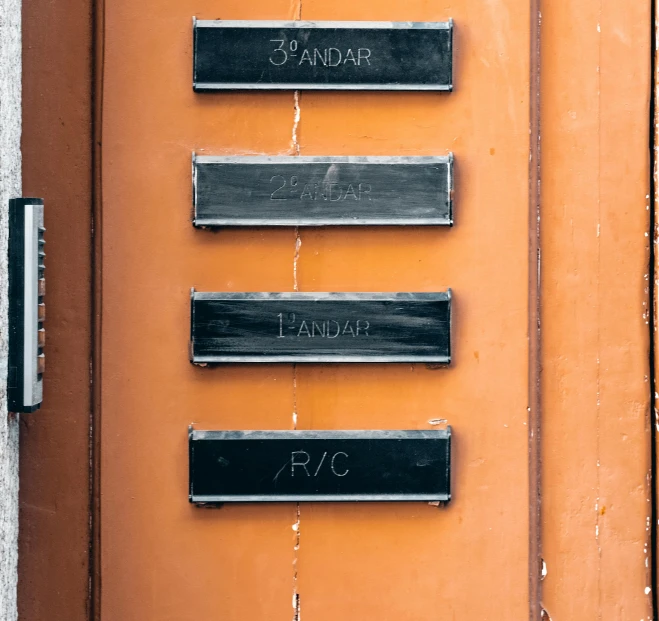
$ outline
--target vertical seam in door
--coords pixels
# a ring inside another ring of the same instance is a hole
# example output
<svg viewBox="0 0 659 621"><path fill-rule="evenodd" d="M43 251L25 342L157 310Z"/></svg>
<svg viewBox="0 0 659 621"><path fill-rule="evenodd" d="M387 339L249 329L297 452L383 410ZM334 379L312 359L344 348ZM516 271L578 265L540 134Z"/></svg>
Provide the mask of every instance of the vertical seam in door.
<svg viewBox="0 0 659 621"><path fill-rule="evenodd" d="M293 621L300 621L300 596L298 588L298 565L301 534L300 530L301 518L301 509L300 502L296 502L296 508L295 521L293 525L294 535L293 564L293 593L292 597ZM301 117L300 98L300 90L295 90L293 94L293 123L291 137L291 147L292 155L300 156L300 148L298 132ZM293 288L295 292L299 291L298 276L298 265L300 257L300 250L302 242L299 229L297 225L294 230L295 238L295 245L293 261ZM298 416L297 399L297 364L293 362L293 430L297 429ZM302 0L298 0L295 19L299 21L302 16Z"/></svg>
<svg viewBox="0 0 659 621"><path fill-rule="evenodd" d="M650 571L652 602L652 612L654 621L659 620L659 603L657 589L657 539L658 529L657 522L658 516L657 505L658 497L656 464L657 466L657 435L659 431L657 416L657 380L656 376L657 334L656 300L657 290L656 248L657 240L657 215L656 211L659 207L659 201L657 195L657 175L659 171L659 159L657 155L657 89L659 85L657 78L657 7L656 0L651 2L650 37L651 44L650 48L651 60L650 129L649 133L650 143L650 155L653 169L649 181L651 202L649 227L651 238L649 246L649 300L648 319L650 330L649 346L650 422L650 495L651 499L650 516L650 549L646 553L646 558L651 558Z"/></svg>
<svg viewBox="0 0 659 621"><path fill-rule="evenodd" d="M541 543L541 349L541 322L540 311L541 257L540 234L541 217L540 204L541 179L540 144L541 121L540 115L541 57L540 41L541 37L541 0L530 0L530 35L529 132L530 136L529 151L529 292L528 296L529 380L528 424L529 428L529 620L538 621L543 617L541 582L542 552Z"/></svg>
<svg viewBox="0 0 659 621"><path fill-rule="evenodd" d="M597 264L596 287L597 340L596 379L596 424L595 435L596 457L596 496L594 508L595 512L595 541L597 548L597 595L598 599L597 616L600 621L602 617L602 551L600 541L600 493L601 489L600 474L601 439L600 435L601 429L600 421L601 409L600 391L601 385L601 294L601 243L600 239L601 229L601 154L602 150L601 99L602 27L602 0L600 0L598 10L597 33L598 48L597 71L597 223L596 235L597 239Z"/></svg>
<svg viewBox="0 0 659 621"><path fill-rule="evenodd" d="M91 399L90 420L90 518L89 522L90 536L89 565L89 617L91 621L101 621L101 535L100 526L101 508L100 504L101 432L100 424L101 410L101 363L102 351L101 346L102 292L102 237L101 233L102 213L102 115L104 80L105 30L105 0L95 0L93 13L92 36L92 134L93 138L92 151L92 203L91 260L92 296L90 382Z"/></svg>

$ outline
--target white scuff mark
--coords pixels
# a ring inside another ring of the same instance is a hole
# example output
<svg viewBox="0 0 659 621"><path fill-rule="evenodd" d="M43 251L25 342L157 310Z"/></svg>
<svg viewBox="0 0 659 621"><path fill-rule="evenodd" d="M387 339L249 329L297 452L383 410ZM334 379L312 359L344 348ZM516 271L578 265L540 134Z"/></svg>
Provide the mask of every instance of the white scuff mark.
<svg viewBox="0 0 659 621"><path fill-rule="evenodd" d="M293 430L297 429L298 418L297 397L297 365L295 362L293 365L293 407L292 418Z"/></svg>
<svg viewBox="0 0 659 621"><path fill-rule="evenodd" d="M651 592L651 587L647 586L646 586L644 591L646 595L649 595Z"/></svg>
<svg viewBox="0 0 659 621"><path fill-rule="evenodd" d="M337 164L331 164L328 169L323 179L322 184L327 186L333 183L338 181L339 173L339 169Z"/></svg>
<svg viewBox="0 0 659 621"><path fill-rule="evenodd" d="M543 580L546 578L547 574L547 567L546 563L544 559L542 559L541 576L541 580Z"/></svg>
<svg viewBox="0 0 659 621"><path fill-rule="evenodd" d="M427 424L433 425L437 425L444 424L448 422L447 419L443 418L437 418L433 419L429 419Z"/></svg>

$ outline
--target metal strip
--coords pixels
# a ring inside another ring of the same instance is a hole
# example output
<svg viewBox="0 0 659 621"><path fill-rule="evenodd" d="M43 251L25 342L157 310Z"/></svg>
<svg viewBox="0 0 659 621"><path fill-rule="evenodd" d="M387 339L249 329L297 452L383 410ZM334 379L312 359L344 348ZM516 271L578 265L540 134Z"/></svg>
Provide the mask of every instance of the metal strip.
<svg viewBox="0 0 659 621"><path fill-rule="evenodd" d="M38 320L37 316L38 308L38 235L36 205L25 205L24 234L24 271L23 310L24 323L23 336L23 375L23 393L24 405L29 406L35 405L35 398L34 391L37 378L37 365L38 345L37 338Z"/></svg>
<svg viewBox="0 0 659 621"><path fill-rule="evenodd" d="M219 496L190 495L191 502L201 504L205 503L212 504L219 504L231 502L293 502L297 501L308 502L401 502L405 501L446 502L450 500L450 494L410 494L370 495L366 494L358 495L346 495L279 495L265 496L253 495L237 496L233 495Z"/></svg>
<svg viewBox="0 0 659 621"><path fill-rule="evenodd" d="M199 20L193 17L193 23L200 27L223 28L293 28L297 29L302 28L365 29L421 29L444 30L452 28L453 24L453 19L442 22L411 22L363 21L299 21L277 20Z"/></svg>

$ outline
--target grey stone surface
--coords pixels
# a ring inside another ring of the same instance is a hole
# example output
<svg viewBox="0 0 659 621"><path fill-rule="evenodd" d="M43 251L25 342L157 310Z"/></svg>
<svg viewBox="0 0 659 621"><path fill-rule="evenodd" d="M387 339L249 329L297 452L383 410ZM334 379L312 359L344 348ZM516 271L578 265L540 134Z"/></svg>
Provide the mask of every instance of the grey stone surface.
<svg viewBox="0 0 659 621"><path fill-rule="evenodd" d="M7 204L10 197L21 195L21 159L20 148L21 126L21 0L0 0L0 620L5 621L15 621L17 617L16 587L17 583L18 499L18 418L7 414L6 385L7 359Z"/></svg>

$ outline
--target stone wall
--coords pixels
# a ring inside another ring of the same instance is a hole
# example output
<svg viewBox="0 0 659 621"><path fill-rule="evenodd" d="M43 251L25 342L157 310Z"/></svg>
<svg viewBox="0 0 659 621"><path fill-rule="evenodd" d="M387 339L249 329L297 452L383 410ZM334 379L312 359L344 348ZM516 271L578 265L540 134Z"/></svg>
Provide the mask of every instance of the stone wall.
<svg viewBox="0 0 659 621"><path fill-rule="evenodd" d="M21 0L0 0L0 620L13 621L17 618L16 594L17 576L18 499L18 417L7 415L6 385L7 357L7 207L9 197L21 196L21 160L20 147L21 125Z"/></svg>

